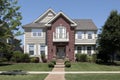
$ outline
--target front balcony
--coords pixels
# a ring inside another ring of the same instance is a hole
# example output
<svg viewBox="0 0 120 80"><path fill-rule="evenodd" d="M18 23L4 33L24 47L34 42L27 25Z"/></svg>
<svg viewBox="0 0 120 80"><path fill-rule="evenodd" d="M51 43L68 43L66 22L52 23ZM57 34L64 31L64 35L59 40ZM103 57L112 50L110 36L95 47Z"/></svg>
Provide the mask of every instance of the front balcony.
<svg viewBox="0 0 120 80"><path fill-rule="evenodd" d="M68 42L69 40L69 32L65 33L57 33L53 32L53 42Z"/></svg>

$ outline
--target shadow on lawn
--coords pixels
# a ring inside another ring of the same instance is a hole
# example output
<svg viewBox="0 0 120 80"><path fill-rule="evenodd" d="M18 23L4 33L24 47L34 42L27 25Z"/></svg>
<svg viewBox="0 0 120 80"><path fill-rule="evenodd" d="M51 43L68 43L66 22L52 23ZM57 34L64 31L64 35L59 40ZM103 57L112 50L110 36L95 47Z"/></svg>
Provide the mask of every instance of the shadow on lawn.
<svg viewBox="0 0 120 80"><path fill-rule="evenodd" d="M100 63L96 63L102 65L115 66L120 66L120 63L114 62L106 62L108 63L102 62L98 62Z"/></svg>
<svg viewBox="0 0 120 80"><path fill-rule="evenodd" d="M5 66L14 65L12 63L0 63L0 66Z"/></svg>

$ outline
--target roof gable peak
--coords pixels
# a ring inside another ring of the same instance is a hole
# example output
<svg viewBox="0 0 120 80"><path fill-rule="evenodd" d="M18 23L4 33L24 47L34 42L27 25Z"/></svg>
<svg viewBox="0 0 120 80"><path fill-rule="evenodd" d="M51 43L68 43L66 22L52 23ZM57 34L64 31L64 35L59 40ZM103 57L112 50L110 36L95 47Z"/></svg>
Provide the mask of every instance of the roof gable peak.
<svg viewBox="0 0 120 80"><path fill-rule="evenodd" d="M57 13L55 17L54 17L44 25L49 26L51 26L51 22L55 20L55 19L61 15L65 17L67 20L71 22L71 26L77 26L77 24L71 19L67 16L61 11Z"/></svg>
<svg viewBox="0 0 120 80"><path fill-rule="evenodd" d="M47 14L51 12L55 17L56 14L53 9L50 8L46 11L35 20L32 22L34 23L38 22L44 18Z"/></svg>

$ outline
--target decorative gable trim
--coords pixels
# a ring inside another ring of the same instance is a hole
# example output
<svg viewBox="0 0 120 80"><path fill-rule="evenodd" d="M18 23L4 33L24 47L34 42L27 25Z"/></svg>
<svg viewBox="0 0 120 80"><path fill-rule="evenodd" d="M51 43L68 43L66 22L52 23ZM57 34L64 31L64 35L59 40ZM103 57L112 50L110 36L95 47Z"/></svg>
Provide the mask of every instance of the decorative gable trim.
<svg viewBox="0 0 120 80"><path fill-rule="evenodd" d="M51 26L51 24L55 19L61 15L65 17L67 20L71 22L71 26L77 26L77 24L72 20L68 17L62 12L59 12L58 14L47 23L44 25L49 26Z"/></svg>
<svg viewBox="0 0 120 80"><path fill-rule="evenodd" d="M35 23L39 20L43 18L44 16L50 12L52 12L55 16L56 14L51 8L49 9L40 16L35 20L32 22Z"/></svg>

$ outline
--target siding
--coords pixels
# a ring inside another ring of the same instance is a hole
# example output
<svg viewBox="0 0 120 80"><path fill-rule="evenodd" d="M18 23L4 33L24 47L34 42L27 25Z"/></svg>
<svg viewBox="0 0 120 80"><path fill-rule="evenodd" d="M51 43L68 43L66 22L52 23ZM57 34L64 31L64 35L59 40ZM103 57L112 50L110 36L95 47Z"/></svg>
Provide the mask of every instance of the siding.
<svg viewBox="0 0 120 80"><path fill-rule="evenodd" d="M96 44L96 39L75 39L75 44Z"/></svg>
<svg viewBox="0 0 120 80"><path fill-rule="evenodd" d="M44 29L43 31L43 36L41 37L33 37L32 35L31 28L27 28L26 30L25 28L25 41L26 45L28 43L45 43L46 41L46 33ZM38 28L37 27L37 29L38 29Z"/></svg>

